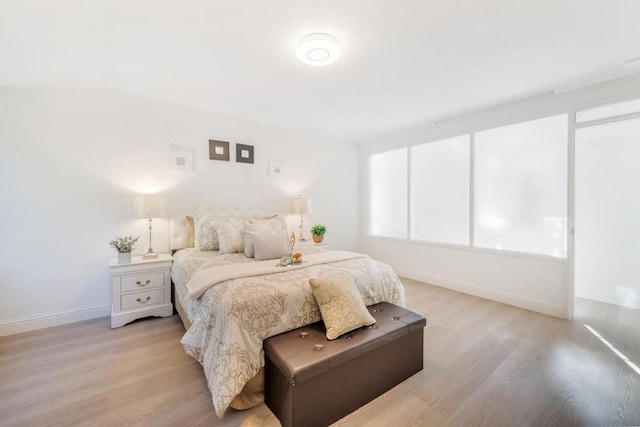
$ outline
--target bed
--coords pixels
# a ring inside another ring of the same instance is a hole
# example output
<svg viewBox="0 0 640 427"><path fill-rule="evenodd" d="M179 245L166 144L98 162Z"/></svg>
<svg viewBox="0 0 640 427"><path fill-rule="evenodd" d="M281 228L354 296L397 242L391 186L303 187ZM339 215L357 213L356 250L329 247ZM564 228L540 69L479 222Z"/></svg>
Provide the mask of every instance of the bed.
<svg viewBox="0 0 640 427"><path fill-rule="evenodd" d="M194 214L195 220L191 221L184 215L175 215L170 220L171 243L175 253L171 275L174 286L174 297L176 308L185 326L186 332L181 341L187 353L202 365L212 397L216 414L222 418L227 408L246 409L263 402L263 379L264 355L262 343L266 338L319 321L321 315L308 282L310 278L326 279L346 275L353 279L366 306L382 302L405 306L404 290L397 276L390 267L361 254L339 251L328 253L321 247L305 244L293 248L303 254L304 265L277 267L279 259L259 260L246 256L244 252L229 252L229 245L222 246L226 228L214 228L220 232L220 247L209 250L201 250L203 239L197 240L206 233L205 218L225 218L215 224L230 222L247 224L275 225L286 228L285 221L271 215L269 210L251 205L233 206L215 204L199 208ZM253 271L246 277L236 272L244 270ZM256 239L256 252L260 248ZM188 235L195 234L195 240ZM230 275L221 271L235 273Z"/></svg>

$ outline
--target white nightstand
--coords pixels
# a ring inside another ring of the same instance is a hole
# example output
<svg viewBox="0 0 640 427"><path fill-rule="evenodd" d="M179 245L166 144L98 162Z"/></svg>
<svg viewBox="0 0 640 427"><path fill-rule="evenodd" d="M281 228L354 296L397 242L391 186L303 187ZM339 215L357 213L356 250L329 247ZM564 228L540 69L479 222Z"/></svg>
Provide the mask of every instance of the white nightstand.
<svg viewBox="0 0 640 427"><path fill-rule="evenodd" d="M112 303L111 328L120 327L134 320L149 316L167 317L173 315L173 306L171 302L171 288L170 271L172 263L172 255L160 254L158 258L146 259L139 257L133 257L132 262L127 264L118 264L117 259L109 259L109 266L112 277Z"/></svg>
<svg viewBox="0 0 640 427"><path fill-rule="evenodd" d="M305 254L311 254L320 252L324 252L328 251L332 249L332 245L328 243L321 243L317 244L311 240L307 240L303 241L297 241L294 247L294 251L299 251Z"/></svg>

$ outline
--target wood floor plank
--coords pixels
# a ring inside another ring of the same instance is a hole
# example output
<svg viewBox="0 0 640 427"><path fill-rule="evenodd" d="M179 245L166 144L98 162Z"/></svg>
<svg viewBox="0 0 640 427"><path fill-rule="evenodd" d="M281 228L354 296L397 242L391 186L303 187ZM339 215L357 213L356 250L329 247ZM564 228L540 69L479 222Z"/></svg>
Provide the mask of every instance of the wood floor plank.
<svg viewBox="0 0 640 427"><path fill-rule="evenodd" d="M609 346L614 347L632 363L640 366L640 311L584 300L576 301L576 320L569 322L403 278L409 308L426 316L424 351L424 370L336 423L340 427L362 426L432 426L636 425L640 424L640 375ZM221 421L215 414L201 366L184 352L180 340L184 332L178 317L137 321L122 328L111 330L108 317L0 338L0 425L21 426L102 426L125 425L154 426L279 426L279 422L264 404L247 411L229 410ZM586 328L585 324L599 333L600 339Z"/></svg>

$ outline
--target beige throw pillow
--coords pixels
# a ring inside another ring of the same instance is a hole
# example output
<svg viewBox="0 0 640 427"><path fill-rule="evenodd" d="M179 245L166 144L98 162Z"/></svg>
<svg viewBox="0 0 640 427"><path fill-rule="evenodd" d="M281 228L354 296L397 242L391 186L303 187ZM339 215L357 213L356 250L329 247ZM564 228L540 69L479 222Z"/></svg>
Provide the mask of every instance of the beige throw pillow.
<svg viewBox="0 0 640 427"><path fill-rule="evenodd" d="M277 259L289 254L290 250L290 243L285 231L262 231L254 233L253 238L255 260Z"/></svg>
<svg viewBox="0 0 640 427"><path fill-rule="evenodd" d="M360 327L374 324L377 321L371 316L364 303L353 278L347 275L328 279L308 279L312 288L314 296L318 305L327 331L326 336L330 341L345 333L351 331Z"/></svg>
<svg viewBox="0 0 640 427"><path fill-rule="evenodd" d="M246 224L244 239L244 255L251 258L255 257L255 251L254 238L257 233L262 232L278 232L282 231L287 236L287 228L284 219L276 215L271 217L263 219L249 219Z"/></svg>
<svg viewBox="0 0 640 427"><path fill-rule="evenodd" d="M244 252L244 223L240 222L226 221L227 222L217 224L215 228L217 235L219 247L219 252L222 254L226 254L240 252Z"/></svg>
<svg viewBox="0 0 640 427"><path fill-rule="evenodd" d="M253 258L255 257L255 246L254 242L255 234L254 232L246 231L245 230L244 237L244 254L246 257Z"/></svg>
<svg viewBox="0 0 640 427"><path fill-rule="evenodd" d="M194 244L195 248L201 251L205 251L218 250L219 247L218 238L215 227L221 219L216 217L196 216L194 219L194 233L195 231Z"/></svg>
<svg viewBox="0 0 640 427"><path fill-rule="evenodd" d="M188 224L188 247L195 247L195 232L194 217L192 216L186 215L186 220Z"/></svg>
<svg viewBox="0 0 640 427"><path fill-rule="evenodd" d="M257 219L253 218L248 220L246 226L247 231L262 231L266 230L275 231L287 231L286 223L284 218L277 215L268 218L262 219Z"/></svg>
<svg viewBox="0 0 640 427"><path fill-rule="evenodd" d="M240 238L244 232L245 222L243 218L233 217L217 217L197 216L194 218L195 230L195 248L201 251L218 250L220 247L218 232L219 227L225 227L225 232L227 229L240 230ZM226 239L232 244L224 248L223 253L237 252L237 249L229 249L232 245L241 246L240 252L244 251L244 242L237 244L237 240ZM230 239L236 239L238 235L233 235Z"/></svg>

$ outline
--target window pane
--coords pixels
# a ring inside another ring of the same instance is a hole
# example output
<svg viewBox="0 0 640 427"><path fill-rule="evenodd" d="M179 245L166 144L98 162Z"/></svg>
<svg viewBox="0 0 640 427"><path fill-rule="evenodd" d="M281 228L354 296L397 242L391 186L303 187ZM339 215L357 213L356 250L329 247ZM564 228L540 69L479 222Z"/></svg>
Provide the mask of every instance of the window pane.
<svg viewBox="0 0 640 427"><path fill-rule="evenodd" d="M397 237L407 237L407 190L408 186L407 147L370 156L370 232L374 235Z"/></svg>
<svg viewBox="0 0 640 427"><path fill-rule="evenodd" d="M469 244L469 134L457 137L423 144L412 147L411 156L411 238L421 240L436 242L460 244Z"/></svg>
<svg viewBox="0 0 640 427"><path fill-rule="evenodd" d="M476 133L474 169L475 205L475 242L477 246L566 257L567 187L567 131L567 114L551 117Z"/></svg>
<svg viewBox="0 0 640 427"><path fill-rule="evenodd" d="M580 123L595 120L627 114L631 113L640 112L640 98L632 100L606 105L582 111L576 113L576 123Z"/></svg>

